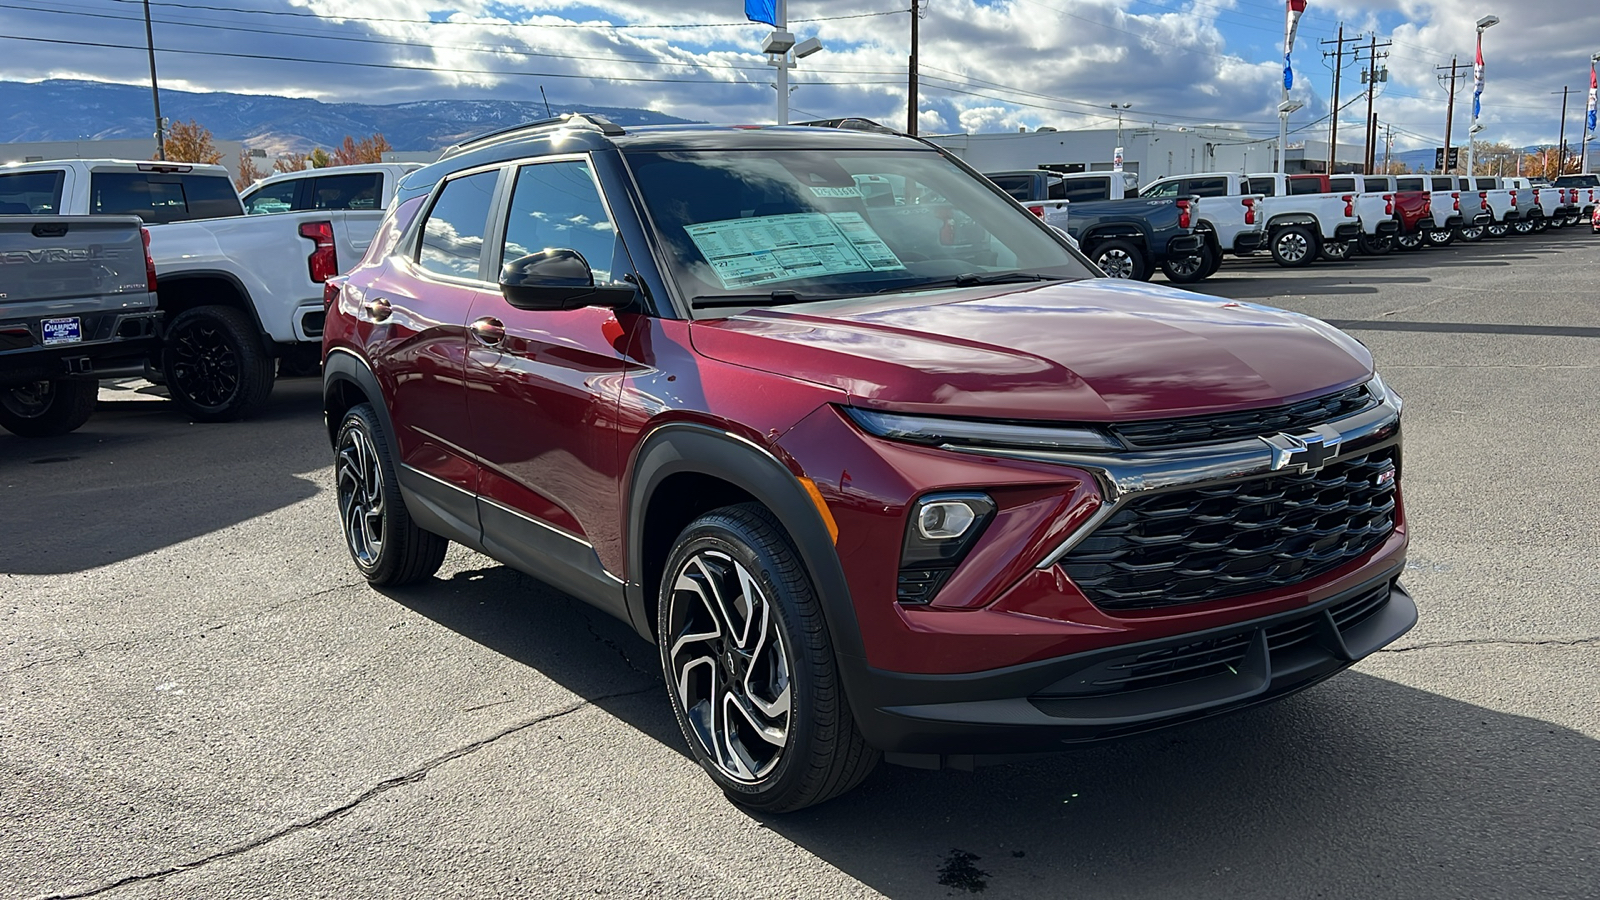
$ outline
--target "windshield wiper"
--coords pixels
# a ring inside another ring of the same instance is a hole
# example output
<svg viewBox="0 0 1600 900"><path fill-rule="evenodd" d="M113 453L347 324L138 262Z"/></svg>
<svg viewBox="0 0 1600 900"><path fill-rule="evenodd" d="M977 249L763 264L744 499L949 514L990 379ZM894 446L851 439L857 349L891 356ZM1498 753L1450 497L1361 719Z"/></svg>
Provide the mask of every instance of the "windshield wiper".
<svg viewBox="0 0 1600 900"><path fill-rule="evenodd" d="M949 286L960 287L1065 280L1062 276L1053 276L1024 272L1007 272L1003 273L964 273L951 277L936 279L883 289L876 293L889 293L922 290Z"/></svg>
<svg viewBox="0 0 1600 900"><path fill-rule="evenodd" d="M838 299L827 297L803 297L798 292L791 290L776 290L766 293L727 294L719 295L703 295L692 298L691 307L697 309L744 307L762 307L784 305L805 302L813 302L826 299Z"/></svg>

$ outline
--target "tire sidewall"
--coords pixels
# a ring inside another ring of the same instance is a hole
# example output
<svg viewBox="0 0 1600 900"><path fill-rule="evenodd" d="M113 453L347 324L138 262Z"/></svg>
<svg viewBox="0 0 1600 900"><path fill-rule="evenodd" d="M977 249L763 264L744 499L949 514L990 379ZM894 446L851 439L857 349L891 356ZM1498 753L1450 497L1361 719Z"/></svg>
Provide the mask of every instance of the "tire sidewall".
<svg viewBox="0 0 1600 900"><path fill-rule="evenodd" d="M400 521L401 502L397 477L391 459L388 443L372 407L367 404L360 404L348 411L341 423L335 445L335 500L340 518L340 532L351 560L363 577L372 582L383 583L390 579L398 565L401 529L405 523ZM338 475L339 457L347 435L352 430L360 430L372 448L380 476L383 504L382 523L383 533L382 544L375 560L370 566L363 563L352 548L339 494Z"/></svg>
<svg viewBox="0 0 1600 900"><path fill-rule="evenodd" d="M759 806L766 800L780 798L794 790L806 773L803 758L815 727L815 674L803 656L804 644L796 627L802 618L798 603L816 604L813 597L796 598L772 576L779 563L767 548L733 517L719 510L695 521L681 533L664 569L657 604L658 653L673 715L695 760L728 796L746 805ZM709 758L687 716L676 687L676 673L672 671L669 615L672 583L687 559L707 549L721 552L745 567L767 596L781 629L790 667L791 705L788 739L775 769L757 782L747 783L731 779ZM794 553L787 546L778 552Z"/></svg>

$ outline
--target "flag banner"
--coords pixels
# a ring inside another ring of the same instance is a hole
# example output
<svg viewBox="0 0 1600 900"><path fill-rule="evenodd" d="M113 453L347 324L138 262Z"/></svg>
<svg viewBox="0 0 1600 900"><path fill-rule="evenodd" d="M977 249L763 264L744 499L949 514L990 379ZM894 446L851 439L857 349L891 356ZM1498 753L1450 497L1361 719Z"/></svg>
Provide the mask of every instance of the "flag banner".
<svg viewBox="0 0 1600 900"><path fill-rule="evenodd" d="M1597 81L1595 65L1591 65L1591 85L1588 97L1587 114L1587 128L1590 133L1595 132L1597 121L1597 90L1600 90L1600 81Z"/></svg>
<svg viewBox="0 0 1600 900"><path fill-rule="evenodd" d="M1285 91L1291 90L1293 86L1293 74L1291 57L1299 20L1307 5L1307 0L1286 0L1286 17L1284 63L1284 83Z"/></svg>
<svg viewBox="0 0 1600 900"><path fill-rule="evenodd" d="M777 0L745 0L745 10L748 21L764 23L777 28Z"/></svg>
<svg viewBox="0 0 1600 900"><path fill-rule="evenodd" d="M1474 87L1473 118L1481 116L1481 95L1484 89L1484 63L1480 36L1479 42L1477 47L1474 68Z"/></svg>

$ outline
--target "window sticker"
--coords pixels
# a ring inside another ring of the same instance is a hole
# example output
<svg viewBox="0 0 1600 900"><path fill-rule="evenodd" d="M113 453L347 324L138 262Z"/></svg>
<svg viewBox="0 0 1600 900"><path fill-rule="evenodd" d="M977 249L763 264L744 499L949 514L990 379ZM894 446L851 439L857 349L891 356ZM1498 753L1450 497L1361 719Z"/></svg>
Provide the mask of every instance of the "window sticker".
<svg viewBox="0 0 1600 900"><path fill-rule="evenodd" d="M904 269L901 263L858 213L796 213L783 215L724 220L687 226L686 231L727 290L803 278L858 272Z"/></svg>
<svg viewBox="0 0 1600 900"><path fill-rule="evenodd" d="M862 194L858 187L850 186L843 187L811 186L810 190L818 198L861 198Z"/></svg>

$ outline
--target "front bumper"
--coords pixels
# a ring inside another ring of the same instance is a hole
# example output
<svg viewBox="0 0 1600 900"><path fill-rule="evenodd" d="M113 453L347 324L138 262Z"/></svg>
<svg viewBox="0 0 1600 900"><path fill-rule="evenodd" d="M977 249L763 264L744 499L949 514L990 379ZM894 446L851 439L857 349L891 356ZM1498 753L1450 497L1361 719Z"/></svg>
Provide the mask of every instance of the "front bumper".
<svg viewBox="0 0 1600 900"><path fill-rule="evenodd" d="M999 670L955 675L910 675L869 669L852 679L856 718L868 742L887 753L890 762L925 767L971 765L974 757L1056 751L1074 744L1112 739L1211 717L1279 699L1323 681L1404 635L1417 621L1416 605L1397 581L1398 568L1304 608L1211 629L1058 657Z"/></svg>

